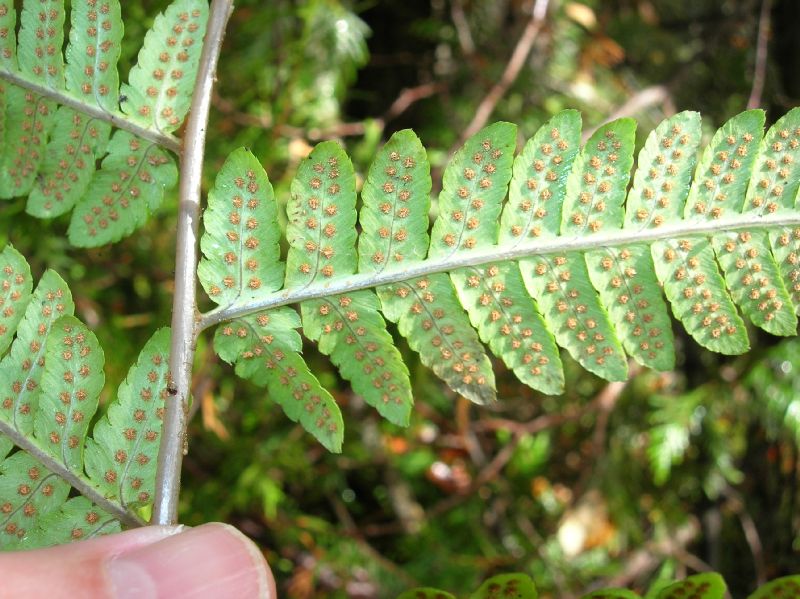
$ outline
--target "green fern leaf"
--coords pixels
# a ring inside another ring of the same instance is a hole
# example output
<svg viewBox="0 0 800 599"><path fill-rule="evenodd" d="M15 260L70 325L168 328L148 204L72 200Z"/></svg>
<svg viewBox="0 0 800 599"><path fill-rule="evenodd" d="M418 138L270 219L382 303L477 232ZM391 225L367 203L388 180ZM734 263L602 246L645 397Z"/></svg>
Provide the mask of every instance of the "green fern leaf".
<svg viewBox="0 0 800 599"><path fill-rule="evenodd" d="M359 237L359 271L378 273L404 268L407 263L424 258L429 246L428 223L431 184L430 167L425 150L416 135L410 131L401 131L394 134L378 153L370 168L362 193L363 204L359 218L363 233ZM412 349L420 353L421 361L427 365L454 390L474 401L482 403L494 398L493 391L494 382L489 361L456 298L452 283L446 275L435 275L396 285L381 286L377 289L385 318L399 323L399 333L407 338Z"/></svg>
<svg viewBox="0 0 800 599"><path fill-rule="evenodd" d="M800 183L800 108L794 108L775 122L762 141L747 191L744 212L761 215L774 213L794 209ZM798 268L798 253L800 249L800 229L795 230L786 227L769 232L770 244L781 275L786 284L796 314L800 309L800 268Z"/></svg>
<svg viewBox="0 0 800 599"><path fill-rule="evenodd" d="M601 302L607 311L626 352L640 364L660 370L670 370L674 365L674 344L669 315L656 278L649 247L645 245L633 245L619 248L607 248L587 253L586 258L591 281L600 294ZM592 152L586 155L583 174L584 190L579 195L570 220L570 230L580 229L575 223L576 218L584 218L586 228L594 232L615 230L622 227L624 218L622 206L633 158L635 124L629 119L621 119L600 128L586 145ZM640 164L646 164L653 159L652 153L659 131L672 127L676 123L667 120L649 137L653 140L640 157Z"/></svg>
<svg viewBox="0 0 800 599"><path fill-rule="evenodd" d="M645 144L637 159L637 166L631 190L627 196L624 227L631 229L654 229L682 218L686 199L689 191L701 137L701 120L699 112L685 111L664 120L649 134Z"/></svg>
<svg viewBox="0 0 800 599"><path fill-rule="evenodd" d="M553 337L546 329L537 308L527 293L518 266L512 263L498 263L455 271L450 274L462 305L466 308L472 323L478 330L481 338L515 373L521 381L546 393L560 393L563 389L563 372ZM446 202L443 215L451 215L454 220L463 213L480 212L480 222L477 216L467 217L466 229L481 236L476 246L494 245L498 237L497 223L502 201L512 175L513 151L516 139L516 127L501 123L486 128L465 144L465 152L451 162L449 167L454 184L459 185L453 198L453 187L445 188L451 195ZM476 203L483 205L478 209L474 208Z"/></svg>
<svg viewBox="0 0 800 599"><path fill-rule="evenodd" d="M359 216L359 222L364 232L358 239L359 272L378 272L390 270L403 269L407 262L424 259L428 249L428 214L430 205L429 196L431 189L430 165L425 150L416 134L410 130L403 130L395 133L377 154L371 165L361 193L362 207Z"/></svg>
<svg viewBox="0 0 800 599"><path fill-rule="evenodd" d="M641 596L634 592L621 588L611 588L607 589L602 589L585 595L580 599L641 599Z"/></svg>
<svg viewBox="0 0 800 599"><path fill-rule="evenodd" d="M21 88L8 88L7 103L14 110L8 110L0 174L0 197L7 198L26 194L31 188L45 154L45 148L50 130L55 123L56 104ZM29 2L24 3L20 18L19 45L19 71L53 89L64 88L63 57L61 51L63 44L65 15L63 0L45 0L39 3Z"/></svg>
<svg viewBox="0 0 800 599"><path fill-rule="evenodd" d="M795 333L797 322L793 307L779 274L777 264L770 251L767 233L742 231L714 235L712 239L714 248L726 282L734 301L754 324L774 334L788 335ZM686 208L686 216L709 219L719 218L729 211L741 213L745 204L745 195L762 136L764 121L764 111L754 110L745 112L731 119L720 128L704 151Z"/></svg>
<svg viewBox="0 0 800 599"><path fill-rule="evenodd" d="M302 348L302 341L296 330L300 325L299 315L291 308L279 308L270 312L235 320L218 328L214 340L214 349L223 360L236 364L236 374L267 389L271 399L280 405L291 420L298 422L330 451L337 453L341 451L344 427L341 412L331 395L323 388L311 372L299 353Z"/></svg>
<svg viewBox="0 0 800 599"><path fill-rule="evenodd" d="M27 548L118 531L121 523L137 526L143 522L131 506L145 511L152 499L156 458L167 383L168 330L159 331L143 351L105 417L95 426L93 439L86 439L104 382L103 353L94 335L72 315L74 308L68 287L56 273L47 271L26 303L22 293L6 306L9 319L13 308L21 311L27 302L24 315L16 329L16 338L0 366L0 549ZM10 246L2 253L4 282L14 281L15 286L30 294L29 266ZM66 501L72 485L86 497ZM9 457L14 442L20 448Z"/></svg>
<svg viewBox="0 0 800 599"><path fill-rule="evenodd" d="M725 595L727 588L724 581L720 575L712 572L693 575L683 580L670 585L664 589L658 594L657 599L684 599L689 596L699 599L722 599Z"/></svg>
<svg viewBox="0 0 800 599"><path fill-rule="evenodd" d="M30 455L22 451L18 451L0 463L0 550L6 551L24 548L28 546L25 540L27 534L36 528L38 516L57 512L67 499L70 487L65 481L42 466Z"/></svg>
<svg viewBox="0 0 800 599"><path fill-rule="evenodd" d="M125 131L116 131L108 146L108 155L103 161L101 170L95 174L84 197L80 200L73 211L68 232L70 242L79 247L95 247L119 240L144 224L150 212L158 208L163 200L165 189L174 186L177 179L177 170L173 159L155 144L142 140Z"/></svg>
<svg viewBox="0 0 800 599"><path fill-rule="evenodd" d="M357 268L355 223L356 215L355 177L351 161L336 142L323 142L317 146L300 166L292 184L292 196L287 207L289 218L287 230L290 246L287 259L286 284L300 286L337 275L352 274ZM301 310L304 332L311 340L319 340L319 350L328 355L346 379L350 380L354 390L385 417L394 423L407 425L412 402L408 372L379 312L378 298L370 290L302 303Z"/></svg>
<svg viewBox="0 0 800 599"><path fill-rule="evenodd" d="M485 581L477 590L470 595L470 599L504 599L508 597L512 597L516 599L537 599L539 595L533 582L530 577L524 574L512 573L514 574L503 574L494 576Z"/></svg>
<svg viewBox="0 0 800 599"><path fill-rule="evenodd" d="M439 215L433 225L429 255L433 258L469 252L477 248L495 244L498 236L498 222L511 175L516 137L516 125L501 122L486 127L467 140L453 157L445 170L438 206ZM524 346L537 323L525 321L514 322L514 316L523 316L513 308L520 304L521 293L519 288L508 288L515 280L491 265L487 265L486 272L493 273L489 282L482 279L483 272L472 268L453 271L450 276L460 301L483 340L512 367L523 372L527 381L531 379L524 360L531 359ZM482 403L494 397L494 381L488 361L481 357L478 362L471 365L477 372L465 374L464 382L478 386L477 397L469 397Z"/></svg>
<svg viewBox="0 0 800 599"><path fill-rule="evenodd" d="M465 142L452 158L443 175L443 189L439 196L439 215L433 225L429 256L434 257L448 256L460 251L467 251L483 245L495 245L497 237L497 225L501 210L501 203L505 195L511 175L511 170L516 139L516 125L500 122L486 127Z"/></svg>
<svg viewBox="0 0 800 599"><path fill-rule="evenodd" d="M29 214L42 218L50 218L68 212L87 189L94 170L95 161L103 155L111 130L111 125L62 106L58 110L55 127L46 151L47 157L28 200L26 209ZM123 31L119 2L115 0L105 0L99 5L95 2L80 2L72 5L70 39L67 49L66 89L74 95L111 113L118 111L119 79L117 69Z"/></svg>
<svg viewBox="0 0 800 599"><path fill-rule="evenodd" d="M508 201L501 216L499 240L501 245L515 246L527 239L552 236L559 231L561 216L561 205L564 198L566 181L580 146L581 117L577 111L567 110L558 114L545 123L527 143L515 160ZM564 381L562 366L553 335L547 328L536 300L531 300L531 304L517 303L517 308L525 312L521 319L532 329L531 341L522 343L521 349L530 354L523 354L523 367L515 367L514 372L524 382L547 393L562 393ZM522 259L518 266L507 264L496 265L508 280L502 282L507 288L519 294L518 270L526 291L535 298L536 285L530 282L534 260Z"/></svg>
<svg viewBox="0 0 800 599"><path fill-rule="evenodd" d="M450 593L430 587L421 587L419 588L411 589L400 594L396 599L456 599L456 597Z"/></svg>
<svg viewBox="0 0 800 599"><path fill-rule="evenodd" d="M44 370L41 382L42 391L40 395L34 430L40 446L70 471L83 471L83 443L90 423L99 403L99 396L105 381L103 370L104 356L95 335L73 316L63 316L55 323L47 338Z"/></svg>
<svg viewBox="0 0 800 599"><path fill-rule="evenodd" d="M475 403L484 404L495 400L495 382L491 364L458 301L451 279L446 274L434 274L429 276L381 287L379 292L386 318L397 323L400 334L407 339L411 349L419 353L422 363L428 366L453 390Z"/></svg>
<svg viewBox="0 0 800 599"><path fill-rule="evenodd" d="M256 297L258 292L273 291L280 287L284 276L284 266L280 259L277 208L271 185L259 162L248 150L240 149L232 153L223 166L209 195L208 208L204 214L204 233L201 239L203 258L198 267L198 276L205 290L214 302L223 305ZM341 451L343 426L340 410L329 393L322 388L301 357L302 342L295 329L300 327L299 317L291 308L279 309L235 321L218 329L214 341L215 351L227 362L236 364L237 374L267 388L271 398L282 407L289 418L299 423L332 451Z"/></svg>
<svg viewBox="0 0 800 599"><path fill-rule="evenodd" d="M710 243L705 238L686 238L655 242L651 248L657 278L661 282L674 314L683 324L689 334L701 345L713 351L729 354L744 353L749 347L745 326L727 292ZM692 165L701 137L699 116L694 113L682 113L663 128L659 128L644 151L648 159L637 175L631 195L633 201L628 210L628 222L639 221L652 229L672 222L684 213L688 216L706 208L693 186L687 203L686 172Z"/></svg>
<svg viewBox="0 0 800 599"><path fill-rule="evenodd" d="M286 284L293 286L309 285L318 279L323 280L330 279L335 275L349 274L354 272L356 264L355 193L355 176L351 162L338 143L330 141L318 144L306 160L302 162L292 183L291 198L287 206L288 220L286 233L290 246L287 258Z"/></svg>
<svg viewBox="0 0 800 599"><path fill-rule="evenodd" d="M122 94L128 98L122 105L124 112L146 125L151 125L163 132L173 131L179 127L190 106L191 94L195 81L208 13L208 3L204 0L175 0L164 13L157 16L152 28L147 34L136 65L131 70L128 84L122 86Z"/></svg>
<svg viewBox="0 0 800 599"><path fill-rule="evenodd" d="M164 404L167 394L170 329L164 328L155 332L140 353L136 363L131 367L126 378L121 384L117 393L117 399L110 405L106 414L93 429L92 438L87 441L85 454L86 472L108 499L114 500L127 509L144 506L152 502L156 471L156 466Z"/></svg>
<svg viewBox="0 0 800 599"><path fill-rule="evenodd" d="M0 5L0 68L5 68L11 70L17 70L16 45L16 11L12 0L1 0ZM0 79L0 149L5 147L7 120L6 114L8 102L8 95L9 85L4 81ZM3 163L4 152L0 150L0 167ZM4 179L0 175L0 182Z"/></svg>
<svg viewBox="0 0 800 599"><path fill-rule="evenodd" d="M52 218L70 211L87 190L95 170L95 160L104 152L111 130L110 125L87 117L62 105L56 113L56 123L46 150L47 158L42 166L39 176L28 198L26 209L27 213L38 218Z"/></svg>
<svg viewBox="0 0 800 599"><path fill-rule="evenodd" d="M782 577L771 581L763 585L747 597L747 599L771 599L775 598L786 599L800 599L800 576L795 575Z"/></svg>
<svg viewBox="0 0 800 599"><path fill-rule="evenodd" d="M649 135L637 161L638 167L626 203L624 227L630 229L656 229L681 218L690 186L701 134L699 113L686 111L666 119ZM609 307L616 326L627 332L621 334L626 350L641 363L660 370L668 370L674 366L674 343L666 307L660 293L653 261L656 252L645 246L636 245L628 248L630 262L622 272L617 272L609 282L613 285L625 286L626 293L618 298L625 301ZM692 305L686 296L681 297L682 290L678 281L668 278L664 284L668 296L673 303L673 309L681 320L682 309L691 313ZM650 308L637 319L636 310L642 299ZM636 280L631 285L625 272L629 267ZM666 251L673 246L667 244L654 244ZM617 262L609 255L615 267Z"/></svg>
<svg viewBox="0 0 800 599"><path fill-rule="evenodd" d="M245 301L256 297L259 292L274 291L280 287L283 279L283 265L280 261L279 247L280 231L277 219L277 207L272 187L262 166L250 152L240 148L230 155L217 176L215 185L208 197L208 208L204 214L204 233L201 239L202 259L198 267L198 276L207 294L217 304L228 305L238 300Z"/></svg>
<svg viewBox="0 0 800 599"><path fill-rule="evenodd" d="M495 396L493 374L473 328L465 325L458 301L468 309L471 324L525 383L552 394L563 389L563 375L553 337L588 369L613 381L627 377L627 354L646 366L671 369L675 353L669 317L658 283L687 331L707 348L730 354L745 352L749 343L737 303L767 330L788 333L795 319L776 263L772 260L767 236L799 218L782 194L797 193L793 173L797 112L776 124L760 147L765 156L754 157L763 114L748 112L724 125L706 150L692 185L692 173L700 140L700 115L686 111L666 120L647 138L627 201L623 203L633 161L635 123L627 118L601 126L579 154L580 116L567 110L541 128L513 163L514 127L504 122L490 126L466 142L447 167L436 220L429 238L427 228L430 176L424 149L412 131L398 132L377 155L364 186L358 268L355 273L355 199L352 166L337 144L321 143L302 164L293 183L287 235L290 246L283 289L263 289L240 300L232 291L227 305L201 317L202 328L234 318L238 327L253 313L300 302L305 331L361 391L381 359L359 372L358 362L368 356L358 331L377 330L374 352L389 341L371 287L376 287L384 317L398 323L400 334L453 389L481 403ZM677 431L656 422L650 454L657 480L665 479L673 463L680 460L694 415L688 414ZM759 186L777 198L764 216L745 206L764 201L744 194L754 162L767 183ZM786 249L787 278L795 284L799 233L788 227L772 243ZM218 286L225 271L220 265L208 266ZM747 286L758 287L763 298L741 292ZM509 201L502 206L510 176ZM727 289L717 259L726 269Z"/></svg>
<svg viewBox="0 0 800 599"><path fill-rule="evenodd" d="M17 336L9 352L0 363L0 418L21 433L30 436L33 431L34 417L37 411L45 360L46 340L57 319L64 315L71 315L74 310L71 294L65 282L53 271L47 271L42 277L35 290L17 330Z"/></svg>
<svg viewBox="0 0 800 599"><path fill-rule="evenodd" d="M24 549L64 544L80 540L87 540L102 535L112 534L122 530L119 521L84 497L75 497L67 501L57 509L43 513L41 517L37 518L35 527L27 532L24 539Z"/></svg>
<svg viewBox="0 0 800 599"><path fill-rule="evenodd" d="M23 317L31 297L32 283L30 268L22 255L9 245L0 254L0 352L4 352L12 342L13 336L20 321Z"/></svg>
<svg viewBox="0 0 800 599"><path fill-rule="evenodd" d="M624 353L590 280L586 260L581 253L537 257L521 263L522 273L528 290L535 297L558 341L585 368L609 380L624 380L627 376L627 362ZM602 171L619 158L612 156L621 150L623 142L628 146L627 140L620 140L632 126L625 121L617 121L598 130L575 159L562 196L554 195L562 191L559 187L541 189L539 198L550 205L533 208L550 212L552 204L562 204L560 231L552 228L542 229L542 225L553 227L557 222L554 217L537 222L538 236L551 237L560 234L584 234L599 231L603 225L600 216L610 211L612 217L619 211L614 202L605 203L606 195L618 196L619 176L616 172L610 175ZM562 131L554 129L559 136L540 144L542 171L547 168L553 183L559 180L558 172L546 167L547 163L557 159L555 166L568 162L563 153L570 152L575 143L577 124L573 121ZM534 160L534 169L541 164Z"/></svg>

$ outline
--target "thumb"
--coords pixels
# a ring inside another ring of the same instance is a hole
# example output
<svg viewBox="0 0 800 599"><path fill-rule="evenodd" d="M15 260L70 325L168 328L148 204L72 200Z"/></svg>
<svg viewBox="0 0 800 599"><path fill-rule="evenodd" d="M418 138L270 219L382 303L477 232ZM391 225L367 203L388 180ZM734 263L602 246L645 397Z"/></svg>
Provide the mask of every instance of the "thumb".
<svg viewBox="0 0 800 599"><path fill-rule="evenodd" d="M271 599L277 598L274 580L267 564L257 547L239 531L229 525L215 523L193 528L152 526L69 545L18 553L0 554L0 567L3 583L0 587L0 599L19 597L53 599L83 597L90 599L155 599L159 597L202 599L248 597Z"/></svg>

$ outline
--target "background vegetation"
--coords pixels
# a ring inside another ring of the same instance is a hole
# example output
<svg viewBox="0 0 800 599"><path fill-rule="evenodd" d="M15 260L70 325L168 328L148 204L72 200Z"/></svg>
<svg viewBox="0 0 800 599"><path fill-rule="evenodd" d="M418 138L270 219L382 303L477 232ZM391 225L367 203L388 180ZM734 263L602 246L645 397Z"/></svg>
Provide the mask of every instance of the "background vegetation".
<svg viewBox="0 0 800 599"><path fill-rule="evenodd" d="M478 409L445 388L397 338L412 372L416 405L408 430L384 422L358 398L311 345L306 352L319 377L344 407L347 430L343 454L330 455L287 419L260 389L236 379L205 344L198 348L190 452L185 461L181 520L190 525L218 519L235 524L262 545L285 597L392 597L409 586L430 584L464 594L493 572L523 571L533 576L544 596L568 598L595 586L628 585L641 591L663 579L712 568L722 573L737 598L767 579L800 571L798 503L798 443L800 432L800 343L751 330L752 352L742 357L707 354L677 327L679 355L675 372L637 371L628 384L602 382L564 356L568 384L565 396L544 397L521 385L495 360L500 401ZM750 104L764 107L769 123L800 102L800 5L793 0L536 0L362 0L238 0L223 51L207 150L207 184L231 149L248 145L264 164L283 203L298 160L320 139L342 139L362 177L377 146L396 129L414 127L429 150L436 182L449 153L503 73L536 8L549 3L546 20L490 119L515 121L526 137L560 108L580 108L587 131L613 115L634 115L640 122L640 141L663 117L683 109L701 110L708 133ZM0 205L1 233L29 259L37 279L46 267L59 269L74 290L78 316L96 331L106 351L108 390L114 389L154 328L169 323L176 206L173 196L143 231L116 245L86 252L67 246L65 218L45 224L24 215L24 198ZM129 0L122 6L129 40L139 40L165 0ZM124 48L122 79L137 47Z"/></svg>

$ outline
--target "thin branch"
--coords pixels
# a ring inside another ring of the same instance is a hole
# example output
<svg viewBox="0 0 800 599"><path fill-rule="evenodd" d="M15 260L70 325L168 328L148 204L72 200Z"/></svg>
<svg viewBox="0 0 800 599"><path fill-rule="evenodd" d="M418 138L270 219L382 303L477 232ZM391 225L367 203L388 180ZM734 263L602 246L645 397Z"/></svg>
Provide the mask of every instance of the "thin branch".
<svg viewBox="0 0 800 599"><path fill-rule="evenodd" d="M178 154L181 150L180 140L170 134L166 134L158 130L140 125L130 120L129 116L121 112L109 112L98 106L91 105L64 91L51 88L29 79L19 73L0 68L0 79L1 79L65 106L99 120L110 123L114 127L121 129L166 148Z"/></svg>
<svg viewBox="0 0 800 599"><path fill-rule="evenodd" d="M497 104L517 78L545 21L549 0L536 0L532 15L514 49L502 75L481 102L478 107L472 120L460 136L459 146L467 139L483 127L489 119Z"/></svg>
<svg viewBox="0 0 800 599"><path fill-rule="evenodd" d="M180 166L179 211L176 246L176 266L170 356L171 379L159 452L152 523L167 525L176 524L182 459L187 447L186 431L192 367L197 331L196 281L195 274L198 257L198 238L200 211L202 174L207 123L217 65L227 23L233 8L233 0L213 0L184 138L184 146Z"/></svg>
<svg viewBox="0 0 800 599"><path fill-rule="evenodd" d="M787 212L759 217L740 215L734 218L711 221L684 221L654 229L631 231L622 229L615 232L578 237L555 237L538 241L521 243L509 249L499 246L489 246L485 248L455 253L444 259L429 259L406 264L403 268L374 273L361 273L303 287L274 292L257 299L211 310L201 316L198 326L201 330L222 322L281 306L404 281L441 272L446 272L461 268L530 257L561 253L584 251L693 236L704 236L728 231L769 229L779 227L795 227L800 225L800 212Z"/></svg>
<svg viewBox="0 0 800 599"><path fill-rule="evenodd" d="M644 88L633 95L596 127L585 130L582 135L582 141L585 143L597 129L605 123L627 116L632 116L651 106L663 104L671 109L664 112L667 113L674 112L674 104L668 87L663 85L656 85Z"/></svg>
<svg viewBox="0 0 800 599"><path fill-rule="evenodd" d="M729 506L739 519L744 535L752 554L756 575L756 580L757 586L761 586L767 581L768 577L767 569L764 557L763 545L756 525L752 517L746 508L745 501L741 494L735 489L727 484L723 490L723 494L729 499Z"/></svg>
<svg viewBox="0 0 800 599"><path fill-rule="evenodd" d="M0 420L0 433L9 437L13 443L29 454L46 468L64 480L88 499L128 527L133 528L143 526L147 524L136 515L128 511L120 505L106 498L87 481L74 473L63 464L45 452L39 447L27 436L23 434L6 422Z"/></svg>
<svg viewBox="0 0 800 599"><path fill-rule="evenodd" d="M679 553L697 537L700 532L700 527L696 520L691 519L679 528L671 536L662 540L648 542L646 546L627 555L624 560L626 567L622 572L609 579L602 581L599 585L605 587L628 587L635 581L645 576L661 564L665 556L674 556ZM594 590L592 586L587 591Z"/></svg>
<svg viewBox="0 0 800 599"><path fill-rule="evenodd" d="M441 92L446 87L441 83L430 82L413 87L403 89L382 116L365 119L361 121L339 123L326 128L316 128L306 129L284 124L274 125L271 115L267 114L260 116L238 111L234 102L215 93L212 100L214 107L222 113L230 117L233 122L249 127L255 127L263 129L273 129L277 134L290 137L301 137L311 141L319 141L351 136L360 136L364 134L367 128L367 123L373 123L383 130L388 122L398 117L416 102Z"/></svg>
<svg viewBox="0 0 800 599"><path fill-rule="evenodd" d="M459 43L463 55L468 58L472 57L475 54L476 48L462 2L462 0L453 0L451 3L451 17L456 30Z"/></svg>
<svg viewBox="0 0 800 599"><path fill-rule="evenodd" d="M753 79L751 91L747 105L748 109L760 108L765 80L768 48L768 40L771 27L771 14L772 0L762 0L757 37L755 62Z"/></svg>

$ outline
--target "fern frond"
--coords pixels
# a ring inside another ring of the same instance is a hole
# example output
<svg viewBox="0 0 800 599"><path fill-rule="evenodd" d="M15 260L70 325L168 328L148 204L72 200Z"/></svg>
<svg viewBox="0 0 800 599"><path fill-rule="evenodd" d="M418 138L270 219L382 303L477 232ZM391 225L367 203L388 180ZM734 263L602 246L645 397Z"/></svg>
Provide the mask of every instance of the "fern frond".
<svg viewBox="0 0 800 599"><path fill-rule="evenodd" d="M562 392L564 377L555 341L587 369L611 381L626 378L628 356L649 367L668 370L674 366L675 348L666 298L688 333L704 347L727 354L743 353L749 346L744 318L769 332L786 335L796 332L796 306L786 287L800 294L800 213L796 211L800 154L800 108L779 119L762 141L763 112L750 110L728 121L713 137L693 174L701 136L699 114L685 111L662 122L647 138L633 176L635 122L625 118L603 125L580 150L580 114L564 110L544 125L514 159L515 127L507 123L492 124L468 140L446 167L436 220L428 233L430 170L423 146L411 131L398 131L376 155L363 187L359 234L356 229L354 175L348 158L334 142L321 143L301 165L292 187L287 235L290 246L283 290L275 282L283 272L275 233L269 234L266 254L257 244L242 252L236 204L218 210L212 194L204 239L205 261L197 275L219 307L201 317L200 328L235 319L217 334L226 360L240 364L243 357L266 351L250 315L291 317L276 308L300 302L305 336L318 341L358 392L380 409L372 366L391 367L383 378L392 385L406 384L404 367L384 350L389 342L378 307L423 359L453 389L479 404L494 397L494 378L476 332L525 384L549 394ZM657 477L665 478L673 461L680 459L683 430L664 432L660 449L652 448ZM269 286L244 288L242 272L248 263L271 265L257 276L274 282ZM366 353L357 328L377 337L373 347L382 360L358 371ZM226 254L226 237L240 246ZM397 423L403 419L385 409L381 412ZM269 391L277 396L287 391L276 386Z"/></svg>
<svg viewBox="0 0 800 599"><path fill-rule="evenodd" d="M21 11L18 49L14 41L14 3L0 3L0 55L0 142L0 197L7 198L29 194L26 212L40 218L50 218L73 211L68 235L74 245L92 247L119 240L143 224L150 213L159 207L165 193L176 181L174 160L158 146L179 152L179 142L170 134L182 123L189 106L208 14L207 0L175 0L157 19L147 34L136 65L130 71L130 82L121 87L117 68L123 32L119 0L83 0L71 3L71 23L65 63L62 53L65 14L63 0L25 0ZM102 160L102 167L95 173L96 161ZM121 129L110 138L113 126Z"/></svg>
<svg viewBox="0 0 800 599"><path fill-rule="evenodd" d="M93 333L72 315L74 308L68 287L53 270L45 273L31 296L30 270L25 260L10 246L0 254L4 300L4 325L17 335L0 366L0 549L31 547L112 532L125 526L138 526L152 499L164 399L167 395L169 330L158 331L145 347L104 418L95 425L92 438L87 437L104 382L103 353ZM85 497L68 499L72 487ZM14 312L24 313L15 323Z"/></svg>

